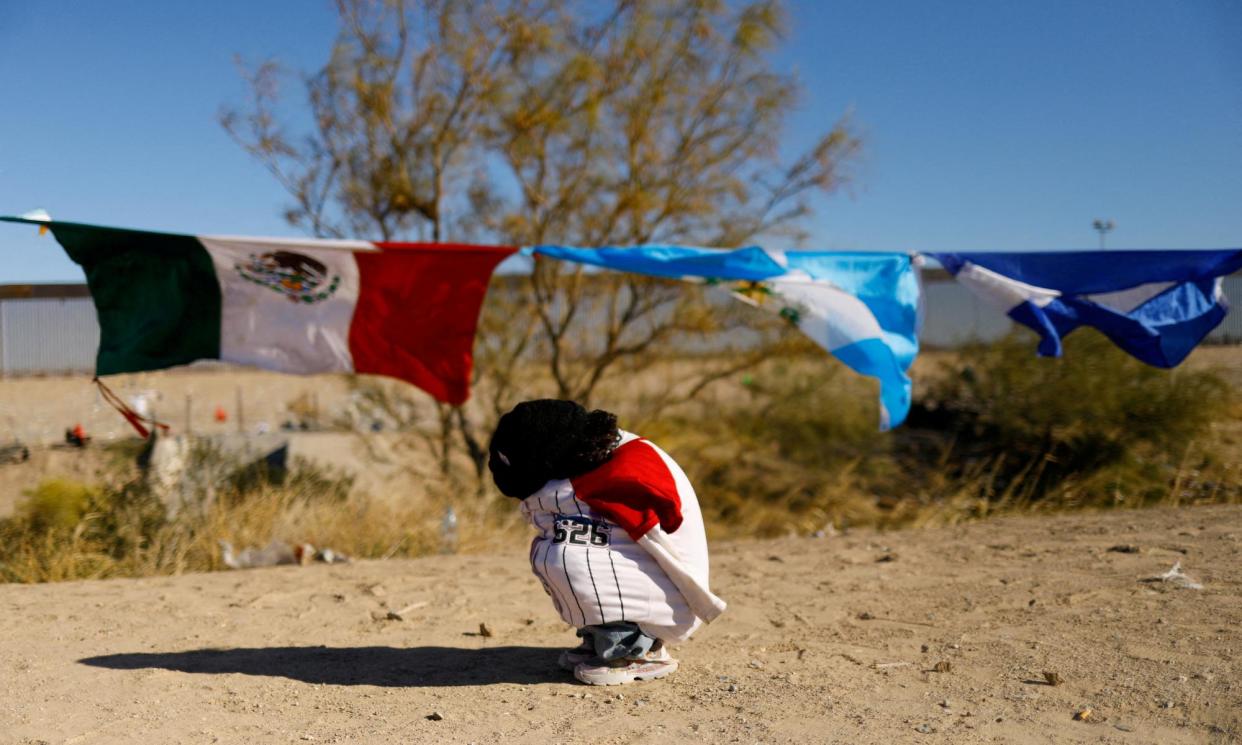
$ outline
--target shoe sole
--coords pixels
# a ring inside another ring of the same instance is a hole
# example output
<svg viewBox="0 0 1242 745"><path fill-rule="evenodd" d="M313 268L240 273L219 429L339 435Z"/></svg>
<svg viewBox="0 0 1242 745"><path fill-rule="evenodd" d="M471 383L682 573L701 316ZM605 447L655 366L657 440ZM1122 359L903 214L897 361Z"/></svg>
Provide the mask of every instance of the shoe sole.
<svg viewBox="0 0 1242 745"><path fill-rule="evenodd" d="M564 671L573 672L578 664L585 662L591 659L592 655L575 653L569 650L563 650L558 659L558 664Z"/></svg>
<svg viewBox="0 0 1242 745"><path fill-rule="evenodd" d="M631 682L635 682L659 679L672 674L678 669L678 662L674 660L669 660L653 670L635 675L619 674L610 676L606 673L594 679L589 678L575 669L574 676L578 681L588 685L597 686L610 686L623 685Z"/></svg>

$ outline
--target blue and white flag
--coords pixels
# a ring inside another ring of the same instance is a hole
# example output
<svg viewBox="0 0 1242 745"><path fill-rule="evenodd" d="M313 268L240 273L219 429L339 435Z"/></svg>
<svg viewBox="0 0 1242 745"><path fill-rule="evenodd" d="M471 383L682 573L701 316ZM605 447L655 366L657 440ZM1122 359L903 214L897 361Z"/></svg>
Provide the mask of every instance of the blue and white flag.
<svg viewBox="0 0 1242 745"><path fill-rule="evenodd" d="M910 255L895 253L797 251L780 252L751 247L729 251L716 249L670 246L607 247L595 249L539 245L532 252L544 256L622 271L694 281L743 281L750 284L733 290L735 298L777 312L856 372L879 379L882 430L902 424L910 408L911 382L906 373L918 352L917 333L920 290Z"/></svg>
<svg viewBox="0 0 1242 745"><path fill-rule="evenodd" d="M1010 318L1035 330L1042 337L1037 351L1044 356L1061 356L1061 338L1084 324L1098 329L1122 349L1145 363L1162 368L1176 367L1225 316L1229 309L1222 292L1222 278L1242 268L1242 249L1174 251L1156 250L1055 252L1034 253L929 253L961 282L985 300L1005 311Z"/></svg>

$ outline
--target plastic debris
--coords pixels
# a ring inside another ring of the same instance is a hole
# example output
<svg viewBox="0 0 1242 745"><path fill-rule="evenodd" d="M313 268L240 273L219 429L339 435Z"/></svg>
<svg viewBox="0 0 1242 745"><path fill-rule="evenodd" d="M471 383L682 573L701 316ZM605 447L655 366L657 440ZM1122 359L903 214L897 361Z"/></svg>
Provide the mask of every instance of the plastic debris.
<svg viewBox="0 0 1242 745"><path fill-rule="evenodd" d="M25 445L18 441L14 441L11 445L0 445L0 464L11 463L20 463L29 460L30 456L30 451Z"/></svg>
<svg viewBox="0 0 1242 745"><path fill-rule="evenodd" d="M1199 590L1203 589L1203 585L1195 581L1183 572L1179 560L1173 566L1169 571L1163 574L1145 578L1139 581L1149 583L1170 583L1178 587L1186 589Z"/></svg>
<svg viewBox="0 0 1242 745"><path fill-rule="evenodd" d="M408 613L428 605L427 601L420 601L408 605L396 611L388 611L384 618L387 620L403 621Z"/></svg>
<svg viewBox="0 0 1242 745"><path fill-rule="evenodd" d="M457 552L458 546L458 518L455 511L452 506L448 506L445 511L441 521L441 553L446 554L452 554Z"/></svg>
<svg viewBox="0 0 1242 745"><path fill-rule="evenodd" d="M331 549L318 550L310 543L300 543L292 546L280 541L272 541L264 548L248 547L236 552L230 542L220 540L221 562L230 569L243 569L284 565L307 565L315 561L332 564L349 562L348 557Z"/></svg>
<svg viewBox="0 0 1242 745"><path fill-rule="evenodd" d="M84 447L90 442L91 436L87 434L82 425L79 423L72 428L65 431L65 442L69 445L80 448Z"/></svg>

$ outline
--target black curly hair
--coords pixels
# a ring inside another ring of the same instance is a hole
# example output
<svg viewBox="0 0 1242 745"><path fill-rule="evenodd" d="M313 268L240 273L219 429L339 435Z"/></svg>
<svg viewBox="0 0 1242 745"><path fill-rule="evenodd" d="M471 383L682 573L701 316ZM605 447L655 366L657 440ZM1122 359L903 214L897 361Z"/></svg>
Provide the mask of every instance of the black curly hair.
<svg viewBox="0 0 1242 745"><path fill-rule="evenodd" d="M570 478L594 469L610 458L620 439L616 415L600 410L588 411L578 403L565 400L541 399L523 402L501 417L489 445L489 468L500 491L508 496L523 499L532 494L550 480Z"/></svg>

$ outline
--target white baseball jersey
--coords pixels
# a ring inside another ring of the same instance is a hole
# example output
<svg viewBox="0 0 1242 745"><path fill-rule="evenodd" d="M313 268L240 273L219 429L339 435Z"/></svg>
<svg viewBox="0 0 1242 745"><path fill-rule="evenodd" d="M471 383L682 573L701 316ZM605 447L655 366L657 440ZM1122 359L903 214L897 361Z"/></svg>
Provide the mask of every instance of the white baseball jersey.
<svg viewBox="0 0 1242 745"><path fill-rule="evenodd" d="M593 500L587 492L588 474L583 478L552 480L521 502L522 513L539 532L530 545L530 564L564 621L577 627L624 621L637 623L646 634L670 642L686 640L701 624L681 591L648 550L633 538L628 530L589 505ZM624 431L618 450L655 464L680 503L680 524L662 538L694 581L706 588L708 580L708 553L702 517L695 492L681 468L656 445ZM627 526L640 534L654 528L649 524L642 527ZM660 459L650 459L651 453L636 451L649 447ZM583 493L576 493L575 481Z"/></svg>

